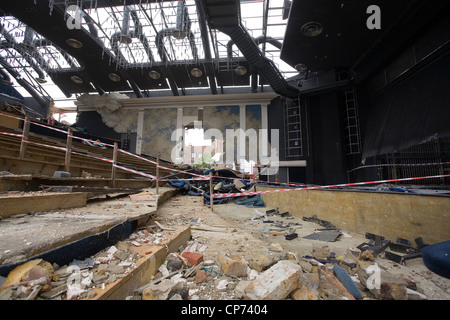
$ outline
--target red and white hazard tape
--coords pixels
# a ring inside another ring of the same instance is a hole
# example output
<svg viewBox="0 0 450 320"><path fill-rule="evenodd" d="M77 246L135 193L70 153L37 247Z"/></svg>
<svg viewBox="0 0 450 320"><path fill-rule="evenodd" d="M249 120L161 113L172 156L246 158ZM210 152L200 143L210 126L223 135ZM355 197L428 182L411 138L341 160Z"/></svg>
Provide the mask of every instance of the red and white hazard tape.
<svg viewBox="0 0 450 320"><path fill-rule="evenodd" d="M231 197L249 196L254 195L270 193L282 192L289 191L306 190L323 189L327 189L339 187L355 186L375 184L395 182L406 181L420 180L427 179L439 178L450 177L450 173L446 175L427 176L421 177L405 178L385 180L362 182L344 184L321 186L317 186L301 188L297 188L283 189L272 190L251 192L233 193L225 194L215 194L211 197L214 199L219 199Z"/></svg>
<svg viewBox="0 0 450 320"><path fill-rule="evenodd" d="M161 165L155 161L142 157L124 150L120 149L118 149L118 151L137 158L156 165L160 168L163 169L176 172L182 173L184 174L196 176L205 180L209 180L210 179L208 176L204 176L193 173L188 172L171 168L166 167ZM175 179L178 180L183 180L181 179ZM194 179L197 180L199 179Z"/></svg>
<svg viewBox="0 0 450 320"><path fill-rule="evenodd" d="M215 176L212 177L215 178L228 179L239 180L248 181L252 183L266 183L275 184L293 186L300 187L307 186L304 184L297 184L289 183L275 182L265 181L253 179L247 179L231 177Z"/></svg>
<svg viewBox="0 0 450 320"><path fill-rule="evenodd" d="M66 131L59 129L48 126L40 123L34 122L30 122L31 124L36 125L47 128L51 130L57 131L62 133L67 134L67 131Z"/></svg>
<svg viewBox="0 0 450 320"><path fill-rule="evenodd" d="M107 158L97 157L81 153L75 152L76 151L71 151L72 154L83 156L95 159L100 160L111 163L113 163L113 160Z"/></svg>
<svg viewBox="0 0 450 320"><path fill-rule="evenodd" d="M1 116L3 116L19 120L25 120L22 118L10 115L4 114L5 113L0 113Z"/></svg>
<svg viewBox="0 0 450 320"><path fill-rule="evenodd" d="M409 167L414 167L429 166L448 165L450 164L450 162L435 162L434 163L430 163L410 164L383 164L367 165L358 167L348 171L348 172L352 172L360 169L376 167L388 167L392 166Z"/></svg>
<svg viewBox="0 0 450 320"><path fill-rule="evenodd" d="M75 136L73 135L69 135L70 138L86 141L92 143L96 146L100 147L105 146L114 148L114 145L109 144L101 142L88 139L80 137Z"/></svg>
<svg viewBox="0 0 450 320"><path fill-rule="evenodd" d="M22 137L24 136L21 134L17 134L6 132L0 132L0 134L11 136Z"/></svg>
<svg viewBox="0 0 450 320"><path fill-rule="evenodd" d="M53 146L39 143L27 140L24 140L24 142L32 144L41 146L55 149L65 151L67 151L67 148L63 147Z"/></svg>
<svg viewBox="0 0 450 320"><path fill-rule="evenodd" d="M118 164L113 164L114 167L130 172L147 177L152 179L157 180L157 177L153 176L153 175L138 171L132 169L117 165Z"/></svg>

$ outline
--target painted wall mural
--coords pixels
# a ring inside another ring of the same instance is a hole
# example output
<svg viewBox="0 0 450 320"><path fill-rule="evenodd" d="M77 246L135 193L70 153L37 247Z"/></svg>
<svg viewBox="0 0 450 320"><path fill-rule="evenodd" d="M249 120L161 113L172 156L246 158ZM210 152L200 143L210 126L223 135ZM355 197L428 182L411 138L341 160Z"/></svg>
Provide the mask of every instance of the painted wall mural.
<svg viewBox="0 0 450 320"><path fill-rule="evenodd" d="M172 160L171 157L172 150L175 146L175 141L172 141L172 133L176 130L177 124L177 108L152 108L144 110L144 119L142 149L142 153L147 155L158 156L164 160ZM240 110L239 106L219 106L215 107L205 107L203 110L203 127L205 131L209 129L214 129L218 130L222 133L225 147L226 133L227 129L235 130L240 128ZM107 126L112 128L119 133L136 132L137 128L138 110L120 109L97 108L97 112L101 115L103 121ZM261 113L259 105L253 106L246 106L246 130L253 128L256 135L261 127ZM189 125L193 125L193 121L202 120L198 118L199 113L197 108L190 108L183 108L183 126ZM249 139L251 139L252 129L250 133Z"/></svg>

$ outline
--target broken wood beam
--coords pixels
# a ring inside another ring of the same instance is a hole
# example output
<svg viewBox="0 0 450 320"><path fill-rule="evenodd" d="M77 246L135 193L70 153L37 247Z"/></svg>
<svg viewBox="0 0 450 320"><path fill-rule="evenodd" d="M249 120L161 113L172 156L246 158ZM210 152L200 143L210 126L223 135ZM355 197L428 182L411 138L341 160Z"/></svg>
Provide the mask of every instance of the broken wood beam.
<svg viewBox="0 0 450 320"><path fill-rule="evenodd" d="M190 227L179 227L176 231L171 234L169 240L161 245L157 246L150 246L146 244L142 244L140 247L131 246L130 249L143 256L136 261L136 268L128 273L122 278L118 279L114 282L106 285L105 289L99 288L93 290L98 294L91 300L125 300L127 296L132 295L136 288L140 288L145 285L153 279L154 275L158 272L158 268L163 264L168 254L172 252L176 252L180 246L185 244L190 239L191 235ZM145 252L150 252L149 254L145 254Z"/></svg>

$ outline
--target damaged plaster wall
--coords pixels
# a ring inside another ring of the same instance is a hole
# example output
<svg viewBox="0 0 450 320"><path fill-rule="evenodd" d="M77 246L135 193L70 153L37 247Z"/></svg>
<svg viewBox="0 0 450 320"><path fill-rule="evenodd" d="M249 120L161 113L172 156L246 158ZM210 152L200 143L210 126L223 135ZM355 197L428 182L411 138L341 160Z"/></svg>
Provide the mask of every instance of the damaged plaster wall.
<svg viewBox="0 0 450 320"><path fill-rule="evenodd" d="M176 130L177 122L177 108L150 108L144 110L144 124L143 129L142 152L144 154L155 156L159 156L161 159L171 161L172 151L176 144L172 139L172 134ZM79 101L90 107L95 108L100 115L104 124L118 133L137 132L138 110L128 109L121 109L122 105L119 100L128 98L127 96L116 93L111 93L100 96L86 94L79 97ZM192 125L194 121L203 120L202 124L205 131L209 129L219 130L223 136L224 147L225 149L226 133L227 129L235 130L240 128L240 111L239 106L219 106L215 107L205 107L203 110L203 119L199 119L198 107L187 107L183 108L183 126ZM245 127L249 134L254 131L248 129L255 129L254 133L258 136L258 131L261 127L261 113L259 105L246 107L246 120ZM250 142L253 136L250 134L248 139ZM237 150L237 145L235 145L235 153ZM249 142L247 148L247 155L248 151Z"/></svg>
<svg viewBox="0 0 450 320"><path fill-rule="evenodd" d="M111 94L93 95L85 94L79 97L78 100L88 106L95 109L101 116L103 121L108 127L113 128L115 132L119 133L136 132L138 110L121 109L122 105L119 99L128 99L128 96L117 93L109 93Z"/></svg>
<svg viewBox="0 0 450 320"><path fill-rule="evenodd" d="M223 150L226 150L227 130L235 130L241 128L240 121L240 106L219 106L217 107L208 107L204 108L203 117L203 126L204 130L213 129L219 130L222 134L223 138ZM257 139L258 131L261 127L261 116L260 106L246 106L246 115L245 128L248 134L246 146L246 155L249 156L249 143L253 138ZM235 141L234 152L234 159L237 160L237 154L238 148L237 141ZM248 129L255 129L253 130Z"/></svg>
<svg viewBox="0 0 450 320"><path fill-rule="evenodd" d="M142 152L148 155L157 156L161 159L171 161L171 154L172 150L175 146L175 141L171 141L172 132L176 130L177 112L177 108L156 108L154 109L148 109L144 110L144 122L142 146Z"/></svg>

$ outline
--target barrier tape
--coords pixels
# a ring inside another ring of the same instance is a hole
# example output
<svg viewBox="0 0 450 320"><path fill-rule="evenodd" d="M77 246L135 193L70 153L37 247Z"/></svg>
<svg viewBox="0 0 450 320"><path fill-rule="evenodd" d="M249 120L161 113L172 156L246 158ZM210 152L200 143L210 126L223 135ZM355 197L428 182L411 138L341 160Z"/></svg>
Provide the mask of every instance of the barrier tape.
<svg viewBox="0 0 450 320"><path fill-rule="evenodd" d="M213 178L229 179L238 180L248 181L252 183L264 183L277 184L284 185L302 187L307 185L304 184L295 184L289 183L275 182L265 181L254 179L247 179L231 177L213 176Z"/></svg>
<svg viewBox="0 0 450 320"><path fill-rule="evenodd" d="M17 117L15 116L9 115L2 113L0 113L1 116L3 116L19 120L24 120L24 118Z"/></svg>
<svg viewBox="0 0 450 320"><path fill-rule="evenodd" d="M87 157L99 160L105 161L111 163L113 163L113 160L106 158L98 157L90 155L79 153L75 151L71 151L72 154L74 154Z"/></svg>
<svg viewBox="0 0 450 320"><path fill-rule="evenodd" d="M211 180L209 176L208 178L207 175L205 178L199 177L195 178L191 178L173 179L158 179L158 181L167 181L165 182L172 181L207 181Z"/></svg>
<svg viewBox="0 0 450 320"><path fill-rule="evenodd" d="M236 197L254 195L270 193L283 192L288 191L307 190L322 189L326 189L339 187L354 186L375 184L395 182L404 181L421 180L426 179L439 178L450 177L450 173L445 175L428 176L420 177L404 178L396 179L384 180L364 182L360 182L344 184L333 185L298 188L283 189L262 191L248 192L237 193L221 194L215 194L211 197L214 199L221 199L231 197Z"/></svg>
<svg viewBox="0 0 450 320"><path fill-rule="evenodd" d="M35 142L33 142L28 140L24 140L24 142L37 145L41 146L55 149L65 151L67 151L67 148L63 147L59 147L55 146L47 145Z"/></svg>
<svg viewBox="0 0 450 320"><path fill-rule="evenodd" d="M186 181L210 180L211 177L188 172L163 166L156 162L129 152L118 148L117 150L128 155L132 156L151 163L157 165L159 168L184 174L196 176L198 178L182 179L167 179L159 180L154 176L143 173L138 171L115 165L118 168L132 172L161 181L181 180ZM399 166L412 167L427 166L448 165L450 162L439 162L435 163L409 164L388 164L368 165L355 168L347 172L352 172L360 169L374 167ZM94 143L102 146L115 147L109 144L75 136L69 134L69 137ZM66 134L69 132L67 131L59 129L35 122L30 121L30 124L34 124L46 128ZM56 149L64 151L68 150L63 147L52 146L26 140L23 142L31 143L37 145ZM72 153L112 163L112 159L100 158L71 151ZM302 187L306 185L296 184L261 181L259 182ZM217 176L213 176L213 178L236 179L253 182L252 179L246 179L226 177ZM26 119L2 113L0 113L1 116L12 118L24 121ZM19 137L23 137L24 135L5 132L0 132L0 134ZM319 187L321 188L327 188L356 185L354 184L343 184L345 185L327 186ZM293 190L303 190L313 188L319 188L317 187L310 187L306 188L280 189L288 191ZM382 183L384 182L376 182L358 183L359 184L369 184ZM400 181L409 181L400 179L398 180L384 180L389 182ZM404 178L407 179L427 179L427 177L422 178ZM246 195L246 192L238 194ZM229 196L235 194L226 194ZM433 177L441 177L439 176L430 176Z"/></svg>
<svg viewBox="0 0 450 320"><path fill-rule="evenodd" d="M96 146L100 146L98 147L105 146L114 148L114 145L109 144L92 140L80 137L74 136L75 135L70 135L68 136L74 139L77 139L87 141L95 144L93 145Z"/></svg>
<svg viewBox="0 0 450 320"><path fill-rule="evenodd" d="M447 165L450 164L450 162L437 162L433 163L429 163L413 164L383 164L371 165L361 166L353 169L347 172L353 172L353 171L365 168L376 167L398 166L412 167L427 166Z"/></svg>
<svg viewBox="0 0 450 320"><path fill-rule="evenodd" d="M151 163L156 165L160 168L165 169L171 171L177 172L185 174L192 175L199 177L203 179L207 180L211 179L207 176L204 176L193 173L188 172L175 169L171 168L165 167L156 162L151 160L137 155L121 149L118 149L118 151L137 158ZM174 180L183 180L181 179L171 179Z"/></svg>
<svg viewBox="0 0 450 320"><path fill-rule="evenodd" d="M67 134L67 131L66 131L59 129L48 126L40 123L35 122L31 122L30 120L30 124L32 124L47 128L52 130L57 131L62 133Z"/></svg>
<svg viewBox="0 0 450 320"><path fill-rule="evenodd" d="M158 179L155 176L138 171L132 169L117 165L118 164L113 164L114 167L127 171L140 175L156 180Z"/></svg>
<svg viewBox="0 0 450 320"><path fill-rule="evenodd" d="M17 134L6 132L0 132L0 134L6 135L19 137L23 137L23 135L21 134Z"/></svg>

